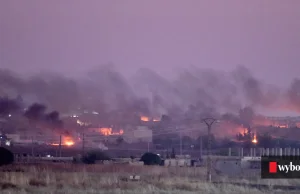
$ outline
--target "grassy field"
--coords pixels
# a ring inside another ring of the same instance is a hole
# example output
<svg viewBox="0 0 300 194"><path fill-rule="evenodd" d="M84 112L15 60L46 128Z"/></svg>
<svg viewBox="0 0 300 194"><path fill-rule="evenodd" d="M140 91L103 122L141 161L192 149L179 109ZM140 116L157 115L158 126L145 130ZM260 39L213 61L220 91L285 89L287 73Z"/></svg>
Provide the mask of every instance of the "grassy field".
<svg viewBox="0 0 300 194"><path fill-rule="evenodd" d="M15 165L1 168L0 186L1 194L81 194L87 193L89 194L96 193L111 194L115 193L134 194L151 194L149 193L162 194L172 193L177 194L190 194L194 193L213 194L251 194L274 193L293 193L290 191L274 190L273 186L278 185L299 185L300 181L294 180L260 180L257 172L247 173L239 177L229 177L213 174L213 180L220 182L219 184L209 183L205 183L205 168L175 168L170 168L155 166L141 166L119 165L103 165L99 164L95 165L59 164L45 164L41 165ZM138 175L141 177L140 181L133 181L129 180L129 175ZM264 184L268 186L263 189L254 188L256 184ZM233 183L244 183L245 185L236 185ZM254 184L254 187L248 187L249 184ZM299 190L292 192L299 193Z"/></svg>

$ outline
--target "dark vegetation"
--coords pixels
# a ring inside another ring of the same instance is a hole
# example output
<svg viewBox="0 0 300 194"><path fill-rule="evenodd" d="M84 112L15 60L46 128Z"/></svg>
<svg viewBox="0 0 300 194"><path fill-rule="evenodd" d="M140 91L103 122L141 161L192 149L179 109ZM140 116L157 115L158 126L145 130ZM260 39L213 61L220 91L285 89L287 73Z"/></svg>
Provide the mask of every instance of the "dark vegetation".
<svg viewBox="0 0 300 194"><path fill-rule="evenodd" d="M0 166L12 164L14 161L14 156L12 152L7 149L3 147L0 147Z"/></svg>
<svg viewBox="0 0 300 194"><path fill-rule="evenodd" d="M96 150L92 150L90 151L86 154L86 155L81 158L83 159L81 159L83 163L88 164L95 164L97 160L98 161L111 160L110 156L104 152Z"/></svg>
<svg viewBox="0 0 300 194"><path fill-rule="evenodd" d="M152 153L148 152L144 154L143 154L140 160L141 161L143 161L145 165L159 165L163 162L162 161L159 155Z"/></svg>

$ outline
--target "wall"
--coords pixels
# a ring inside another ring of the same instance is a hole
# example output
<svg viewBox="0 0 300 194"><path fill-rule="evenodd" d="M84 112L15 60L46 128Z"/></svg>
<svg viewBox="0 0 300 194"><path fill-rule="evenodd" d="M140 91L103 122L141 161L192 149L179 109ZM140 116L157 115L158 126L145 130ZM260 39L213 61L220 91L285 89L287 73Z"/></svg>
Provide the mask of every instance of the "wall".
<svg viewBox="0 0 300 194"><path fill-rule="evenodd" d="M165 159L164 164L166 166L178 166L182 167L187 166L191 166L191 159Z"/></svg>
<svg viewBox="0 0 300 194"><path fill-rule="evenodd" d="M136 139L143 142L152 142L152 130L148 129L148 127L144 126L138 126L136 130L133 131L133 135L135 139Z"/></svg>
<svg viewBox="0 0 300 194"><path fill-rule="evenodd" d="M125 129L124 132L124 137L123 135L124 141L126 141L128 143L147 142L152 143L152 130L145 126L139 126L137 127L133 127L130 129Z"/></svg>

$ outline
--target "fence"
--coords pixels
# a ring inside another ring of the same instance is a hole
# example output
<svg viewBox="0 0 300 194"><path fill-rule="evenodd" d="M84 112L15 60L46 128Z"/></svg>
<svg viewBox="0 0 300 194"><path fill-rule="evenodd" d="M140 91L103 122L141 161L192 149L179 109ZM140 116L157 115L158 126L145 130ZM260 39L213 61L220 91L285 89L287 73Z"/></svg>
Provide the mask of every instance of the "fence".
<svg viewBox="0 0 300 194"><path fill-rule="evenodd" d="M74 157L43 157L39 156L37 157L29 155L23 154L15 154L15 163L42 163L57 162L72 163L74 161Z"/></svg>
<svg viewBox="0 0 300 194"><path fill-rule="evenodd" d="M291 156L289 155L296 156L300 156L300 148L252 148L246 149L248 152L247 151L245 155L244 149L245 150L244 148L234 148L239 150L237 151L238 155L238 156L242 158L242 157L247 156L251 157L266 156ZM228 148L228 156L233 156L232 153L233 148Z"/></svg>

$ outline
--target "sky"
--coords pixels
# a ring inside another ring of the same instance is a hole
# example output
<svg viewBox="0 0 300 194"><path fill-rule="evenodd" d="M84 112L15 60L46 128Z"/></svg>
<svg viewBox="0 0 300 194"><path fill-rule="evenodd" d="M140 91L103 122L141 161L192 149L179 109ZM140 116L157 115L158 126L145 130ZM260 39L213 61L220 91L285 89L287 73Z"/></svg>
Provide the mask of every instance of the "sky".
<svg viewBox="0 0 300 194"><path fill-rule="evenodd" d="M256 76L268 82L280 85L289 83L293 77L299 77L300 67L300 0L253 0L249 1L235 0L121 0L26 0L0 0L0 67L8 68L25 74L46 70L57 71L67 75L77 75L99 65L108 64L113 64L119 67L124 73L130 73L141 67L149 67L166 76L172 76L178 67L193 65L202 68L211 68L224 71L230 71L238 65L243 65L251 69Z"/></svg>

